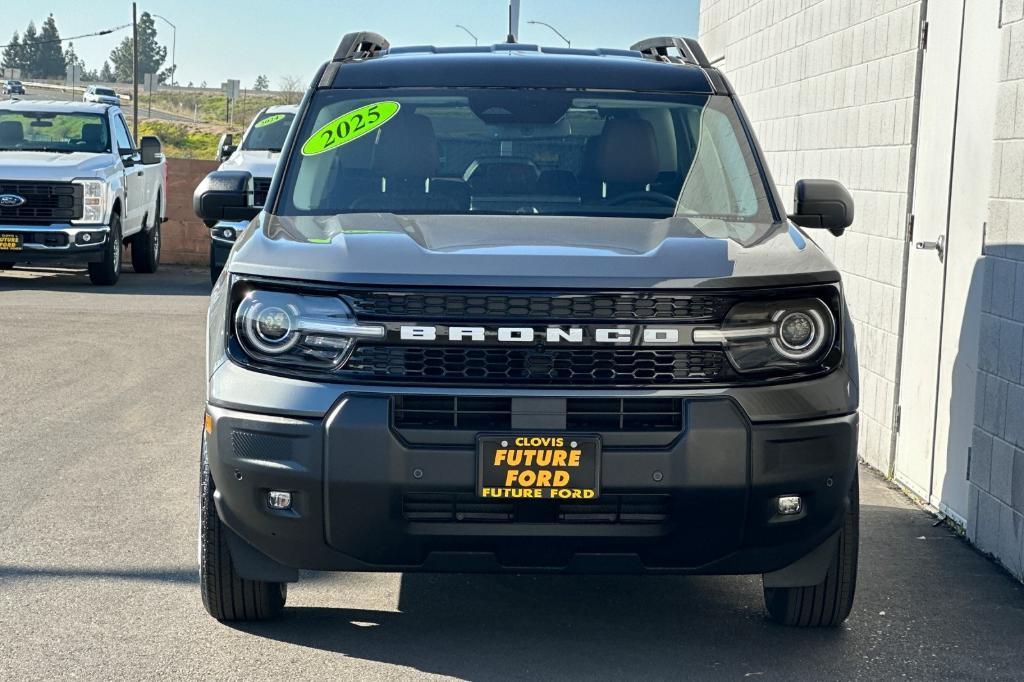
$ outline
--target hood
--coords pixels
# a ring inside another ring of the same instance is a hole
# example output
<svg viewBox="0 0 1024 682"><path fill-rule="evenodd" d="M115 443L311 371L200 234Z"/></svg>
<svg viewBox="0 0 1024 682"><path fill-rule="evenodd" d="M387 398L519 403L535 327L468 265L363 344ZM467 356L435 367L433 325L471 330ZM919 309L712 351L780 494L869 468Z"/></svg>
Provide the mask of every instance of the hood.
<svg viewBox="0 0 1024 682"><path fill-rule="evenodd" d="M220 166L219 170L242 170L250 172L254 178L269 178L273 176L278 161L281 153L272 153L267 151L247 150L238 150L226 161Z"/></svg>
<svg viewBox="0 0 1024 682"><path fill-rule="evenodd" d="M66 153L40 152L12 152L2 151L0 155L0 179L57 181L74 179L85 176L95 176L98 172L107 170L111 163L109 155L82 152Z"/></svg>
<svg viewBox="0 0 1024 682"><path fill-rule="evenodd" d="M839 281L839 273L818 246L788 223L758 224L682 218L658 219L521 216L399 216L391 214L354 214L338 216L275 217L263 213L235 246L229 268L238 273L330 283L545 288L728 288L808 284Z"/></svg>

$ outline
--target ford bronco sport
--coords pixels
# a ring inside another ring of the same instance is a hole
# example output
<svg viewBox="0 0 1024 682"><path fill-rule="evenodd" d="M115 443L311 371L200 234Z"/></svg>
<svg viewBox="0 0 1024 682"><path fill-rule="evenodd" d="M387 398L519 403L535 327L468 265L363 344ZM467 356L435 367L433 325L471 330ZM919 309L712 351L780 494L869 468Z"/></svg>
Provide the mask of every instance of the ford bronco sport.
<svg viewBox="0 0 1024 682"><path fill-rule="evenodd" d="M391 48L379 34L349 34L306 92L262 210L253 206L251 175L237 170L212 173L195 191L195 209L206 220L250 220L213 291L209 313L207 410L202 444L200 553L202 596L210 615L225 621L278 616L299 570L685 574L762 574L767 612L780 623L835 627L848 616L853 600L858 554L857 358L839 274L811 237L816 228L840 234L853 220L852 198L839 184L821 179L797 183L794 212L787 216L749 124L728 82L692 39L656 38L625 49L554 49L522 44L461 48Z"/></svg>

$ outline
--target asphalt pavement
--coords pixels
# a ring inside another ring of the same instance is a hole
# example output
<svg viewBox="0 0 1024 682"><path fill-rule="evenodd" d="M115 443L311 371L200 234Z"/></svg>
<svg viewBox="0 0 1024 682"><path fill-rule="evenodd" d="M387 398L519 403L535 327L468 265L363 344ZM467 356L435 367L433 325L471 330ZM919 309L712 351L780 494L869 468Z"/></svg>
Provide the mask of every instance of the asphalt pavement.
<svg viewBox="0 0 1024 682"><path fill-rule="evenodd" d="M25 95L15 95L11 97L7 95L0 96L0 103L12 98L21 100L48 101L68 101L81 102L81 93L75 93L73 97L69 93L56 90L45 90L28 86ZM147 104L147 98L143 92L139 99L139 117L183 123L193 123L193 117L155 109L150 110ZM126 113L129 117L132 110L131 100L121 101L121 107Z"/></svg>
<svg viewBox="0 0 1024 682"><path fill-rule="evenodd" d="M92 288L84 273L58 270L0 272L0 680L66 679L400 679L438 677L470 679L928 679L1021 679L1024 674L1024 587L873 474L863 471L861 570L855 611L843 629L807 632L773 625L763 615L758 577L545 577L310 573L290 589L286 616L280 622L239 626L217 624L202 609L197 583L196 544L197 469L203 406L204 325L209 288L207 271L164 268L156 275L125 274L116 288Z"/></svg>

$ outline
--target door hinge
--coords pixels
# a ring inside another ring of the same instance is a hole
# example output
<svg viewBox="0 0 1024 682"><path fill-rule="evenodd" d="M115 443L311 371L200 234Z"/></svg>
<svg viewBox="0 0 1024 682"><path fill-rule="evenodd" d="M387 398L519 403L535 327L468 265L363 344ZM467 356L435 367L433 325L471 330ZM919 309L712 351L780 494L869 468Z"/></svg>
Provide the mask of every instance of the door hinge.
<svg viewBox="0 0 1024 682"><path fill-rule="evenodd" d="M896 405L894 410L893 429L894 433L899 433L901 425L901 405Z"/></svg>
<svg viewBox="0 0 1024 682"><path fill-rule="evenodd" d="M922 20L920 31L920 50L926 50L928 45L929 22L926 20Z"/></svg>
<svg viewBox="0 0 1024 682"><path fill-rule="evenodd" d="M907 241L912 242L913 240L915 216L912 212L907 215Z"/></svg>

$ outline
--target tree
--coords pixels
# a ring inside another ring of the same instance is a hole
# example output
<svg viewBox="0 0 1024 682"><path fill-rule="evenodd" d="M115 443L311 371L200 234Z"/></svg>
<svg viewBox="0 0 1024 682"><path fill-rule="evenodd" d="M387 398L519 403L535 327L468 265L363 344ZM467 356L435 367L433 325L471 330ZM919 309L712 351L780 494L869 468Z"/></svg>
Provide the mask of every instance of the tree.
<svg viewBox="0 0 1024 682"><path fill-rule="evenodd" d="M36 69L39 51L37 30L33 21L30 21L26 29L23 34L22 43L22 65L23 77L32 78L38 75Z"/></svg>
<svg viewBox="0 0 1024 682"><path fill-rule="evenodd" d="M116 81L116 76L108 61L105 61L99 73L99 82L111 83Z"/></svg>
<svg viewBox="0 0 1024 682"><path fill-rule="evenodd" d="M269 81L266 75L261 74L257 77L253 86L253 90L259 92L263 92L269 90Z"/></svg>
<svg viewBox="0 0 1024 682"><path fill-rule="evenodd" d="M8 45L4 49L0 61L0 65L4 68L9 68L24 69L24 55L23 46L20 40L18 32L15 30Z"/></svg>
<svg viewBox="0 0 1024 682"><path fill-rule="evenodd" d="M159 44L156 39L157 31L153 17L147 12L143 12L139 18L138 26L139 48L138 82L142 84L145 73L159 74L167 56L167 48ZM126 37L110 54L110 58L117 81L131 83L133 70L133 41L132 37Z"/></svg>
<svg viewBox="0 0 1024 682"><path fill-rule="evenodd" d="M47 78L64 77L67 65L54 17L51 13L43 23L36 51L33 73L34 77Z"/></svg>
<svg viewBox="0 0 1024 682"><path fill-rule="evenodd" d="M285 104L297 104L301 99L303 87L301 78L296 76L283 76L280 80L279 85L282 97Z"/></svg>

